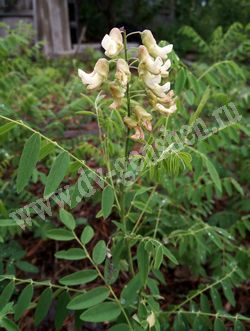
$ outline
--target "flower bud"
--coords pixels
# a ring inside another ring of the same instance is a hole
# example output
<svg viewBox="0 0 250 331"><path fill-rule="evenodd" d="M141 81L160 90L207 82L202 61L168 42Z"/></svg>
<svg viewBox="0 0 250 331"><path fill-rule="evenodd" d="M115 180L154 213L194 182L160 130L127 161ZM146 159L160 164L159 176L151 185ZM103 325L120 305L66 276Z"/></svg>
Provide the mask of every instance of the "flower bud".
<svg viewBox="0 0 250 331"><path fill-rule="evenodd" d="M140 128L142 127L136 127L135 129L135 133L129 137L131 138L131 139L136 141L139 140L144 140L144 133L142 129Z"/></svg>
<svg viewBox="0 0 250 331"><path fill-rule="evenodd" d="M146 130L151 131L152 131L152 126L151 122L152 118L152 115L150 114L140 106L138 105L137 104L134 108L134 112L138 120L138 122L142 124Z"/></svg>
<svg viewBox="0 0 250 331"><path fill-rule="evenodd" d="M117 109L121 106L122 102L122 98L124 97L126 89L114 83L110 84L110 91L112 96L114 100L112 104L108 107L112 109Z"/></svg>
<svg viewBox="0 0 250 331"><path fill-rule="evenodd" d="M135 131L135 133L129 137L131 138L131 139L136 141L139 140L144 140L144 133L142 129L139 125L137 121L136 121L130 117L125 117L124 119L124 123L126 124L129 129L134 129Z"/></svg>
<svg viewBox="0 0 250 331"><path fill-rule="evenodd" d="M177 109L176 104L173 105L168 108L167 108L161 104L159 103L157 103L155 107L155 110L164 115L168 115L174 113Z"/></svg>
<svg viewBox="0 0 250 331"><path fill-rule="evenodd" d="M126 116L125 118L124 116L124 122L127 126L127 127L131 129L137 127L138 125L138 123L130 117Z"/></svg>
<svg viewBox="0 0 250 331"><path fill-rule="evenodd" d="M118 59L117 62L116 72L115 76L117 80L122 86L126 86L129 81L130 81L131 75L128 64L124 59Z"/></svg>

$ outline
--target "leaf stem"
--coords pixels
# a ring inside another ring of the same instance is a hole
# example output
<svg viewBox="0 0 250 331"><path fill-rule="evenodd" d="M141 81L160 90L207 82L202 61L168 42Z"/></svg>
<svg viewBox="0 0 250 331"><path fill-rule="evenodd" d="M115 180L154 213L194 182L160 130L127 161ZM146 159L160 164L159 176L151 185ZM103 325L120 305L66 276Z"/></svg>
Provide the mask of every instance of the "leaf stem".
<svg viewBox="0 0 250 331"><path fill-rule="evenodd" d="M116 302L119 306L126 320L131 331L133 331L133 328L130 321L128 316L124 308L120 302L119 298L117 297L112 287L106 282L105 278L99 268L95 263L88 252L88 251L85 246L77 236L75 232L73 230L72 232L73 234L75 239L78 243L83 249L85 253L87 258L94 267L96 270L99 276L105 284L106 286L109 290Z"/></svg>
<svg viewBox="0 0 250 331"><path fill-rule="evenodd" d="M30 127L20 120L14 120L10 118L0 115L0 119L1 118L5 120L16 124L23 127L28 130L39 135L40 137L54 145L59 149L65 152L73 159L79 163L85 168L95 175L96 176L101 180L105 182L106 184L110 186L110 184L106 179L101 176L95 171L88 166L87 165L83 160L81 160L74 155L56 142L47 137L38 131Z"/></svg>

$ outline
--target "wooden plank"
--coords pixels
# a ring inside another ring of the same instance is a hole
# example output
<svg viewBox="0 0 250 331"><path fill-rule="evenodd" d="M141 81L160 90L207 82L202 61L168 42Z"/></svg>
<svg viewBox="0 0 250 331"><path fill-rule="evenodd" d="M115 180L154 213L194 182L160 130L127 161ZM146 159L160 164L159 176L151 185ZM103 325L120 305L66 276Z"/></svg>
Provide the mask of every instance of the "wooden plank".
<svg viewBox="0 0 250 331"><path fill-rule="evenodd" d="M52 55L56 54L70 51L72 49L71 44L68 11L68 7L67 0L33 0L34 11L35 15L35 25L37 29L38 36L38 40L45 40L45 53L48 55Z"/></svg>

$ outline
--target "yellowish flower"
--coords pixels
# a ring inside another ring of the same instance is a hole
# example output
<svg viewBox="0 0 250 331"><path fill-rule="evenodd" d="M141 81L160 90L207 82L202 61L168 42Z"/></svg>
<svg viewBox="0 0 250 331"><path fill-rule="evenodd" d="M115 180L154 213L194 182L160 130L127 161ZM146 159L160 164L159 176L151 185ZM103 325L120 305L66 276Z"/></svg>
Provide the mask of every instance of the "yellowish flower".
<svg viewBox="0 0 250 331"><path fill-rule="evenodd" d="M162 64L162 60L159 57L155 60L150 56L146 47L142 45L138 47L138 59L139 57L141 67L145 67L143 68L153 74L157 75L160 74L159 62L159 58Z"/></svg>
<svg viewBox="0 0 250 331"><path fill-rule="evenodd" d="M157 103L155 107L155 110L164 115L168 115L174 113L177 109L176 104L173 105L168 108L167 108L161 104L159 103Z"/></svg>
<svg viewBox="0 0 250 331"><path fill-rule="evenodd" d="M135 133L129 137L131 138L131 139L136 141L140 140L144 140L144 133L141 127L136 127L135 129Z"/></svg>
<svg viewBox="0 0 250 331"><path fill-rule="evenodd" d="M110 86L110 91L112 96L114 100L112 104L108 107L112 109L117 109L121 106L122 102L122 98L124 97L126 89L114 83L113 82Z"/></svg>
<svg viewBox="0 0 250 331"><path fill-rule="evenodd" d="M152 328L155 324L156 321L154 312L150 312L152 313L147 317L147 321L150 329L151 328Z"/></svg>
<svg viewBox="0 0 250 331"><path fill-rule="evenodd" d="M142 45L140 45L138 51L138 57L140 61L140 70L146 70L153 74L157 75L159 74L163 77L167 77L168 75L168 71L171 65L171 61L168 59L164 64L161 57L156 57L158 58L154 59L150 56L146 47Z"/></svg>
<svg viewBox="0 0 250 331"><path fill-rule="evenodd" d="M123 59L118 59L117 61L116 72L115 76L117 80L121 85L125 87L130 80L131 76L128 63Z"/></svg>
<svg viewBox="0 0 250 331"><path fill-rule="evenodd" d="M152 75L152 74L148 72L144 72L142 76L141 77L143 80L146 86L158 97L163 98L165 97L165 93L169 91L170 89L170 82L165 83L164 85L160 85L161 81L161 76L159 75Z"/></svg>
<svg viewBox="0 0 250 331"><path fill-rule="evenodd" d="M111 58L115 57L120 53L124 46L123 44L123 40L121 31L117 28L113 28L108 35L107 33L102 40L101 44L102 46L105 50L105 54L106 56Z"/></svg>
<svg viewBox="0 0 250 331"><path fill-rule="evenodd" d="M175 91L171 90L163 97L162 98L158 97L153 93L149 90L147 92L150 98L150 102L153 107L158 103L166 105L171 106L175 104L175 97L174 92Z"/></svg>
<svg viewBox="0 0 250 331"><path fill-rule="evenodd" d="M147 131L152 131L152 125L151 121L152 119L152 115L148 113L145 109L138 105L137 104L134 108L134 112L138 120L139 124L141 123Z"/></svg>
<svg viewBox="0 0 250 331"><path fill-rule="evenodd" d="M130 136L130 138L136 141L140 140L144 140L144 133L142 129L139 125L137 121L134 120L130 117L126 117L128 116L124 117L124 122L128 127L128 128L136 130L134 134Z"/></svg>
<svg viewBox="0 0 250 331"><path fill-rule="evenodd" d="M97 62L94 68L94 69L91 73L87 73L84 71L80 69L78 69L78 74L81 79L83 84L88 86L86 88L91 90L100 87L103 82L107 79L109 71L109 64L107 60L103 58L102 58L97 61Z"/></svg>
<svg viewBox="0 0 250 331"><path fill-rule="evenodd" d="M155 39L154 38L151 31L149 30L144 30L141 35L143 44L147 47L148 50L150 55L154 57L160 57L163 59L167 58L167 54L168 54L172 51L173 47L172 43L168 45L163 47L158 46Z"/></svg>

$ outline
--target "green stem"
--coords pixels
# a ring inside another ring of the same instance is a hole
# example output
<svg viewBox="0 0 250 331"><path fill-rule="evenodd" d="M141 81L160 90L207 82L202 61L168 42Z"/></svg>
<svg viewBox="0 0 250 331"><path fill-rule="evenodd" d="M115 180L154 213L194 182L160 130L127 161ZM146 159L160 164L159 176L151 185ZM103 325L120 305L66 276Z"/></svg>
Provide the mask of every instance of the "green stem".
<svg viewBox="0 0 250 331"><path fill-rule="evenodd" d="M210 289L221 283L224 280L228 278L236 271L237 267L234 267L231 271L221 278L213 283L207 286L199 291L195 293L180 304L175 307L174 308L171 312L172 313L179 312L182 307L186 304L191 301L196 297L200 295L204 292L205 292Z"/></svg>
<svg viewBox="0 0 250 331"><path fill-rule="evenodd" d="M126 35L126 39L127 38L132 35L139 34L141 35L143 33L139 31L135 31L133 32L132 32Z"/></svg>
<svg viewBox="0 0 250 331"><path fill-rule="evenodd" d="M125 235L127 232L126 222L125 211L125 175L127 171L129 154L129 138L130 130L131 129L127 128L125 144L124 160L125 158L124 166L121 191L121 220L123 224ZM130 271L133 276L135 275L133 264L132 256L130 248L129 242L127 239L126 242L128 253L128 260ZM127 110L127 115L129 118L131 114L130 95L130 88L129 83L128 81L126 90ZM124 44L124 52L125 60L128 64L127 42L127 39L126 32L125 29L123 34Z"/></svg>
<svg viewBox="0 0 250 331"><path fill-rule="evenodd" d="M80 293L84 293L87 291L85 290L78 290L73 288L67 287L69 286L64 286L53 284L49 281L35 281L31 279L21 279L11 275L3 275L2 278L11 280L15 282L18 282L18 284L33 284L36 286L46 286L51 288L63 290L73 292Z"/></svg>
<svg viewBox="0 0 250 331"><path fill-rule="evenodd" d="M237 314L236 316L220 313L219 312L215 313L208 313L200 311L187 311L181 310L177 312L167 312L167 316L180 314L193 315L198 315L210 317L219 318L229 320L240 320L249 322L250 320L250 319L244 316L240 316Z"/></svg>

